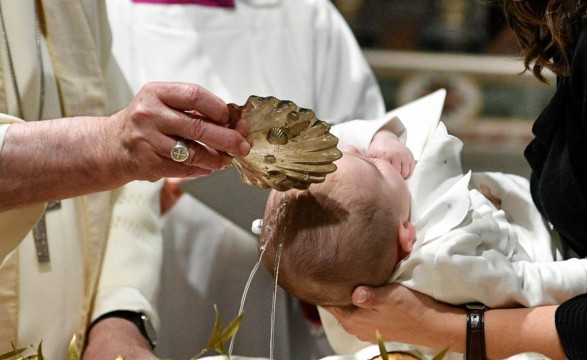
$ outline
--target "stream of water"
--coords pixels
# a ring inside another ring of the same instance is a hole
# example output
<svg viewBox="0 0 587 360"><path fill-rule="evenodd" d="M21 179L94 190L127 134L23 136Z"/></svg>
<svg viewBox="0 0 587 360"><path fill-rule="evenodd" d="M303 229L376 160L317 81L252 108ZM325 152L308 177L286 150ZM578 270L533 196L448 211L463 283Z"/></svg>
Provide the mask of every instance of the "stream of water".
<svg viewBox="0 0 587 360"><path fill-rule="evenodd" d="M270 360L274 360L274 349L275 327L276 308L279 270L284 239L282 235L278 238L280 239L276 254L274 278L274 283L272 295L271 320L270 341L270 351L269 356ZM259 241L260 245L258 258L249 276L242 295L238 315L240 316L243 312L249 288L256 273L260 265L267 246L266 240L261 237ZM272 238L271 233L274 229L270 224L264 225L263 223L264 233L270 234L266 238ZM285 203L281 203L279 207L277 218L281 220L284 214ZM232 355L236 334L231 340L228 351L229 358ZM283 232L285 233L285 228Z"/></svg>

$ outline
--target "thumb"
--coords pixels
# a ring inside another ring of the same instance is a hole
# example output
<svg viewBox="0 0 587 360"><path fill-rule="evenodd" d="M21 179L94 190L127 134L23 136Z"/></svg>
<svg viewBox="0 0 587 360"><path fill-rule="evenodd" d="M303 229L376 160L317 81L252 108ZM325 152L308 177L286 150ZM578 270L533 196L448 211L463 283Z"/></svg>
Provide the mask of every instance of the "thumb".
<svg viewBox="0 0 587 360"><path fill-rule="evenodd" d="M364 286L359 286L354 289L352 296L352 301L355 306L362 308L367 309L375 307L377 298L376 293L377 289L372 287Z"/></svg>

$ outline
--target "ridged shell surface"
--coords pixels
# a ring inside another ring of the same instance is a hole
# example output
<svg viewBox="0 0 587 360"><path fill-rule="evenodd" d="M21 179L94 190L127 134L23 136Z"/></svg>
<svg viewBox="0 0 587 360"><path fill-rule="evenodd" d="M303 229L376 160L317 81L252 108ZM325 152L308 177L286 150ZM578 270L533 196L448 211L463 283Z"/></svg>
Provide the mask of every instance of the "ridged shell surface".
<svg viewBox="0 0 587 360"><path fill-rule="evenodd" d="M245 157L233 157L233 164L239 171L243 182L263 189L272 188L281 191L292 189L306 189L313 183L319 183L324 181L326 175L335 171L337 166L333 163L343 155L337 147L338 139L330 133L330 124L318 119L312 110L298 107L293 101L280 100L274 97L266 97L250 96L244 105L229 104L232 121L244 121L248 129L247 139L252 145L250 153Z"/></svg>

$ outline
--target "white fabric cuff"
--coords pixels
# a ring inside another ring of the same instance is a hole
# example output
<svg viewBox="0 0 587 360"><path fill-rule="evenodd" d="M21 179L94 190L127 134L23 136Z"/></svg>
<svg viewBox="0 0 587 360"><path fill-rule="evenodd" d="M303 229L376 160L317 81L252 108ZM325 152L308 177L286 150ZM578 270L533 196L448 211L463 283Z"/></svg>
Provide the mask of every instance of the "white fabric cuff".
<svg viewBox="0 0 587 360"><path fill-rule="evenodd" d="M156 330L159 330L159 319L155 310L148 301L137 289L128 287L115 287L109 288L101 289L96 298L95 305L91 319L93 321L102 315L112 311L125 310L144 313L150 318Z"/></svg>

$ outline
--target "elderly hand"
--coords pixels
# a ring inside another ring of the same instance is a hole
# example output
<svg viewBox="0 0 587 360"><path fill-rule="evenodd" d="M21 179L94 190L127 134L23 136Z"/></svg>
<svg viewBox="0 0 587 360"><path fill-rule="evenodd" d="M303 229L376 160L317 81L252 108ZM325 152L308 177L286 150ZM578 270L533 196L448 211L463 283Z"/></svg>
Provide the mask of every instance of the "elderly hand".
<svg viewBox="0 0 587 360"><path fill-rule="evenodd" d="M386 130L381 130L376 133L372 140L368 150L368 156L389 161L400 173L404 179L408 179L412 174L415 167L415 163L413 155L409 148L399 140L399 138L393 132Z"/></svg>
<svg viewBox="0 0 587 360"><path fill-rule="evenodd" d="M227 105L219 98L198 85L182 83L150 83L145 85L126 108L109 117L76 117L24 123L14 123L8 128L4 140L0 165L0 211L23 206L113 189L133 180L144 180L155 181L164 177L181 177L201 175L226 166L230 160L228 154L246 156L250 150L250 145L246 140L242 124L230 123ZM189 156L185 162L177 162L171 159L171 149L182 138L189 149Z"/></svg>
<svg viewBox="0 0 587 360"><path fill-rule="evenodd" d="M127 180L142 179L154 181L164 177L184 177L202 175L223 167L230 162L230 158L225 154L244 155L248 154L250 147L243 135L234 129L239 124L230 124L228 109L223 101L205 89L196 85L181 83L149 83L143 87L127 108L110 117L113 125L108 134L116 140L120 152L115 155L119 158L111 162L119 168L115 171ZM189 157L185 162L179 163L171 160L170 151L178 139L196 140L185 142L189 150Z"/></svg>

